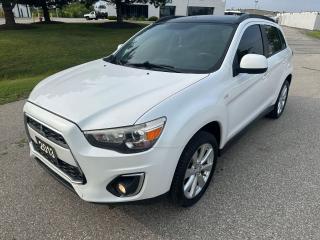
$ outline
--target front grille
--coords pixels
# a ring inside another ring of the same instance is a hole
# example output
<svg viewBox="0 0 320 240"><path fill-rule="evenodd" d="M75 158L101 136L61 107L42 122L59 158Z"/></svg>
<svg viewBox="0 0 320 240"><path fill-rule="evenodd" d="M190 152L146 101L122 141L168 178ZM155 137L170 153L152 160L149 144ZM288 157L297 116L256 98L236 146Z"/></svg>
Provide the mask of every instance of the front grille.
<svg viewBox="0 0 320 240"><path fill-rule="evenodd" d="M85 177L82 173L79 168L71 165L58 158L57 157L57 161L52 161L48 158L45 158L56 167L59 169L68 176L74 181L81 182L85 185L86 181ZM35 150L40 154L41 151L40 148L39 144L38 144L32 140L32 143Z"/></svg>
<svg viewBox="0 0 320 240"><path fill-rule="evenodd" d="M57 144L65 148L69 148L63 136L60 134L47 127L33 119L27 116L26 117L26 121L29 127L30 127L44 137Z"/></svg>
<svg viewBox="0 0 320 240"><path fill-rule="evenodd" d="M37 163L43 168L47 171L56 179L60 182L66 187L73 192L75 192L75 191L71 184L64 179L56 173L53 171L46 165L40 160L37 158L35 158Z"/></svg>

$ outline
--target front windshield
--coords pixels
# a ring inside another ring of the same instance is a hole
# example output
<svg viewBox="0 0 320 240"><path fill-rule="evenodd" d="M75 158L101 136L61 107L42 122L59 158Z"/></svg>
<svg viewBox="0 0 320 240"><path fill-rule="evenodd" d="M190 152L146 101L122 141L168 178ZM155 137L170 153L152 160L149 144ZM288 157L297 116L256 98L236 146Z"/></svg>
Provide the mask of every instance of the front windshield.
<svg viewBox="0 0 320 240"><path fill-rule="evenodd" d="M234 27L233 25L213 23L165 23L163 24L156 24L139 34L124 45L112 58L111 62L117 64L125 65L133 67L150 68L161 71L170 71L192 73L206 73L211 72L219 68L223 59L233 33Z"/></svg>

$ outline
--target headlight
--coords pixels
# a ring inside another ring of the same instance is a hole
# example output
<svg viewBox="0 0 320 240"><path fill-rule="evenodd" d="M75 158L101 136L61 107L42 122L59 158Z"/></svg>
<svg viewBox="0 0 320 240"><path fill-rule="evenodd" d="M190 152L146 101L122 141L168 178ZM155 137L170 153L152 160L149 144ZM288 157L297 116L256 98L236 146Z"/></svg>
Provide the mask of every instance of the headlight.
<svg viewBox="0 0 320 240"><path fill-rule="evenodd" d="M156 142L160 136L163 130L166 120L165 116L164 117L142 124L125 127L111 129L88 131L84 132L85 136L91 145L96 147L114 150L123 153L131 153L144 151L150 149Z"/></svg>

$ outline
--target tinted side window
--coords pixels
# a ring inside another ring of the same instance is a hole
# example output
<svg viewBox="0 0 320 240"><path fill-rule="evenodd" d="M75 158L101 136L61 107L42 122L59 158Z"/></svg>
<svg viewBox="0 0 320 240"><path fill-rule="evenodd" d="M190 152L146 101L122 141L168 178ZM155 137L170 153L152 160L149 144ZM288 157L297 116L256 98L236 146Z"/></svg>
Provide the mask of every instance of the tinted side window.
<svg viewBox="0 0 320 240"><path fill-rule="evenodd" d="M241 39L240 43L238 47L236 59L237 63L239 64L243 56L247 54L258 54L263 55L263 44L262 37L259 25L252 25L246 29Z"/></svg>
<svg viewBox="0 0 320 240"><path fill-rule="evenodd" d="M279 29L277 29L278 31L279 36L281 40L282 47L282 51L284 49L286 49L287 45L286 47L286 42L284 37L282 33Z"/></svg>
<svg viewBox="0 0 320 240"><path fill-rule="evenodd" d="M278 29L272 26L264 25L263 28L264 34L265 32L266 42L266 57L269 57L282 50L282 42L278 33Z"/></svg>

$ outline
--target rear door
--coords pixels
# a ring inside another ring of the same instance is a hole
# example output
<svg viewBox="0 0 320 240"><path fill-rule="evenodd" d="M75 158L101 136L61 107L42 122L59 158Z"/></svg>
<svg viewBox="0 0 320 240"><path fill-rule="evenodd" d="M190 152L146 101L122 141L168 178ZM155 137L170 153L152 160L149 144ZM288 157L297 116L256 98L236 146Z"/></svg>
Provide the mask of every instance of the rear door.
<svg viewBox="0 0 320 240"><path fill-rule="evenodd" d="M273 104L275 98L278 94L279 85L281 85L284 78L283 74L285 73L285 69L288 63L287 51L284 51L287 47L283 36L281 32L278 28L270 25L261 25L262 32L264 41L265 51L265 55L268 60L268 69L267 74L264 81L265 87L268 92L268 99L269 105Z"/></svg>

